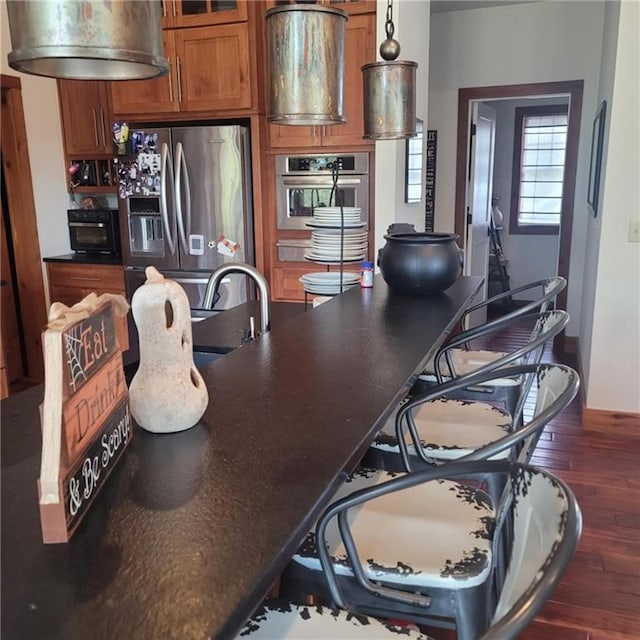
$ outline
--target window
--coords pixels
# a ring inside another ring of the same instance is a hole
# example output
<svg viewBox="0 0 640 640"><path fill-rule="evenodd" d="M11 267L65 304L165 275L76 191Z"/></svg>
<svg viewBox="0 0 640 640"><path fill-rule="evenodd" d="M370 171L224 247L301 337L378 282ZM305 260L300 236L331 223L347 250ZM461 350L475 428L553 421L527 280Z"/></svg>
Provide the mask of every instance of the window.
<svg viewBox="0 0 640 640"><path fill-rule="evenodd" d="M417 203L421 201L422 193L423 142L423 121L417 118L416 125L417 136L406 139L406 164L405 187L405 203Z"/></svg>
<svg viewBox="0 0 640 640"><path fill-rule="evenodd" d="M563 192L568 123L568 105L545 106L517 108L515 114L515 126L510 226L511 234L558 234L562 209Z"/></svg>

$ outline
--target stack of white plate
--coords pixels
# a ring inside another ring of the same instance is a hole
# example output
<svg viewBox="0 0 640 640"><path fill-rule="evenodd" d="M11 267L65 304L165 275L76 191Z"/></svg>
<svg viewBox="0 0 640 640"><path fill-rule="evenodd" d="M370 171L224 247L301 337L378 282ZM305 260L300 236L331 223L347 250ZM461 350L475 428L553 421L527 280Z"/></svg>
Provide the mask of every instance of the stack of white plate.
<svg viewBox="0 0 640 640"><path fill-rule="evenodd" d="M342 261L347 262L359 261L366 258L368 244L367 239L368 235L366 231L352 231L326 229L322 231L314 230L311 235L311 250L304 255L306 259L322 262L334 263Z"/></svg>
<svg viewBox="0 0 640 640"><path fill-rule="evenodd" d="M365 225L361 217L361 209L357 207L343 207L341 212L341 207L315 207L313 210L313 220L306 223L308 226L316 228L329 227L359 228Z"/></svg>
<svg viewBox="0 0 640 640"><path fill-rule="evenodd" d="M341 288L340 284L342 276L342 292L358 284L360 276L356 273L348 272L342 272L342 274L338 272L314 272L305 274L300 279L306 292L321 295L333 295L341 293Z"/></svg>

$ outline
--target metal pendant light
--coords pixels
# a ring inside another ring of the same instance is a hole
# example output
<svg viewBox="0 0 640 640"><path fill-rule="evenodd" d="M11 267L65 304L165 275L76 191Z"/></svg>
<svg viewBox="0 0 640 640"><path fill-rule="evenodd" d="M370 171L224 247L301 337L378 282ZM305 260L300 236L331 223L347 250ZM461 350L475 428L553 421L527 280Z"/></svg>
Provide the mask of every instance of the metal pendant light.
<svg viewBox="0 0 640 640"><path fill-rule="evenodd" d="M10 67L24 73L65 79L108 80L144 79L168 74L168 63L163 57L161 21L161 3L150 0L41 0L35 1L7 0L7 6L12 47L7 59Z"/></svg>
<svg viewBox="0 0 640 640"><path fill-rule="evenodd" d="M393 139L416 137L416 100L415 79L417 66L417 62L396 60L400 53L400 43L393 38L394 30L392 11L392 1L388 0L385 28L387 38L380 46L380 54L384 61L367 64L362 67L364 91L364 138L373 139Z"/></svg>
<svg viewBox="0 0 640 640"><path fill-rule="evenodd" d="M313 4L293 4L276 7L266 12L269 45L270 85L269 89L270 105L268 120L275 123L287 125L328 125L341 124L346 121L343 111L344 85L344 48L345 26L348 16L344 11L331 7Z"/></svg>

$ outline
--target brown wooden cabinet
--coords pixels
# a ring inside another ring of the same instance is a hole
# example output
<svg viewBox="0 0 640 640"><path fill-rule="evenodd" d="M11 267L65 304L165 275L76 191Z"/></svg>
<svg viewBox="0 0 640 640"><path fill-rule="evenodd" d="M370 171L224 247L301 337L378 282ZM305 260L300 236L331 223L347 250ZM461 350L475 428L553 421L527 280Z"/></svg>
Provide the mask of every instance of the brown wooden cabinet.
<svg viewBox="0 0 640 640"><path fill-rule="evenodd" d="M69 157L97 157L111 154L111 144L110 121L111 117L110 96L105 83L97 81L59 80L58 85L61 113L64 131L65 154Z"/></svg>
<svg viewBox="0 0 640 640"><path fill-rule="evenodd" d="M171 113L179 110L179 104L177 98L176 62L174 39L174 32L170 30L163 30L163 41L164 55L169 64L169 73L165 76L156 79L125 81L115 81L110 83L113 114L119 116L141 113Z"/></svg>
<svg viewBox="0 0 640 640"><path fill-rule="evenodd" d="M187 27L213 25L247 20L247 0L158 0L162 6L162 27Z"/></svg>
<svg viewBox="0 0 640 640"><path fill-rule="evenodd" d="M377 4L376 0L319 0L318 4L328 5L343 10L350 15L354 15L364 13L375 13ZM278 6L284 6L290 4L296 4L299 0L265 0L265 7L268 9Z"/></svg>
<svg viewBox="0 0 640 640"><path fill-rule="evenodd" d="M363 92L361 67L366 63L375 61L376 57L375 32L376 24L375 14L363 13L350 16L345 28L345 57L344 112L347 122L341 125L327 126L304 126L270 125L270 145L274 148L355 146L371 146L371 141L364 139ZM363 5L368 6L367 3L353 2L349 6L353 7Z"/></svg>
<svg viewBox="0 0 640 640"><path fill-rule="evenodd" d="M307 266L296 267L298 266L278 267L273 269L272 284L272 299L280 301L304 301L304 290L300 278L303 274L322 270L315 265L310 264Z"/></svg>
<svg viewBox="0 0 640 640"><path fill-rule="evenodd" d="M78 302L91 292L99 294L106 293L118 294L126 297L124 269L121 265L73 264L54 262L47 262L47 270L51 303L58 302L70 306ZM128 349L128 334L126 318L116 317L118 341L123 351Z"/></svg>
<svg viewBox="0 0 640 640"><path fill-rule="evenodd" d="M286 266L277 266L272 271L272 299L278 301L294 301L298 302L305 301L305 293L303 285L300 281L301 276L307 273L316 272L327 272L326 266L321 265L310 262L305 264L299 263L290 263ZM359 266L350 265L345 267L345 271L357 273L359 270ZM306 301L311 302L317 294L308 294ZM333 264L330 271L338 271L339 267Z"/></svg>
<svg viewBox="0 0 640 640"><path fill-rule="evenodd" d="M136 81L112 82L111 89L114 115L121 117L140 114L164 114L179 112L207 112L210 116L216 113L250 109L255 106L252 91L249 42L249 27L246 21L209 27L164 30L163 35L165 54L170 66L169 75L159 79Z"/></svg>
<svg viewBox="0 0 640 640"><path fill-rule="evenodd" d="M193 111L209 110L214 111L223 111L249 109L252 104L249 56L249 33L246 23L235 23L209 28L179 29L175 34L176 41L178 81L178 98L180 102L180 110Z"/></svg>
<svg viewBox="0 0 640 640"><path fill-rule="evenodd" d="M66 167L76 166L76 174L67 173L68 189L80 192L115 192L115 185L112 161L111 106L110 93L106 82L93 81L58 80L60 111L62 120Z"/></svg>

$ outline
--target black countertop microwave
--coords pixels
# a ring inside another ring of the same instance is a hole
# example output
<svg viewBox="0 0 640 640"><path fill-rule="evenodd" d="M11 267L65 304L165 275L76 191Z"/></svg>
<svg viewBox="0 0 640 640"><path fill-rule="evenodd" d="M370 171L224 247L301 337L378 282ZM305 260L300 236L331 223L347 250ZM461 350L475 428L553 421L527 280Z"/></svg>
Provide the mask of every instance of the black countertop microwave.
<svg viewBox="0 0 640 640"><path fill-rule="evenodd" d="M120 242L118 222L118 209L72 209L67 211L68 226L71 249L77 253L91 254L120 255Z"/></svg>

